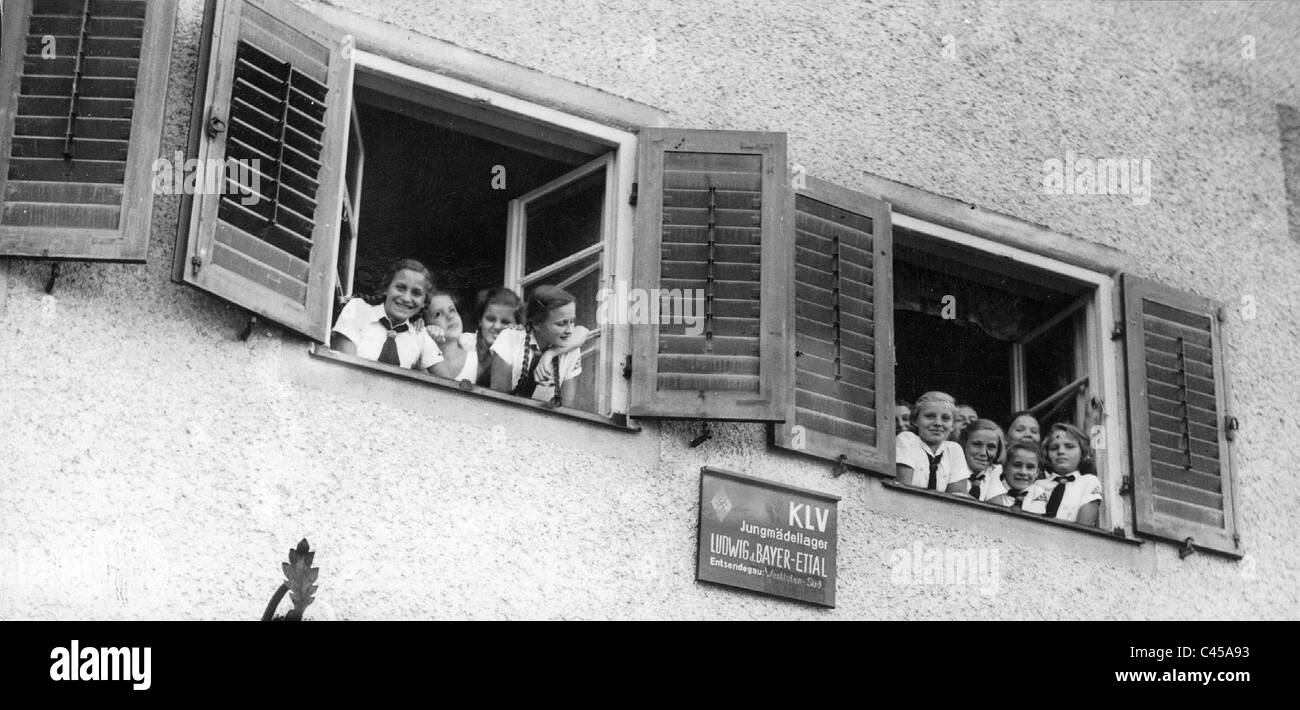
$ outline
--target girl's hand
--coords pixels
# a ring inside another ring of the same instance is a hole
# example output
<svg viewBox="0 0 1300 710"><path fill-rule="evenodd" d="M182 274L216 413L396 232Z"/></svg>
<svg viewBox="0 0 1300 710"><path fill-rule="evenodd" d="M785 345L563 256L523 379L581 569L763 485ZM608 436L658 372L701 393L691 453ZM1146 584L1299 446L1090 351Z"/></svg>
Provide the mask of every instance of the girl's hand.
<svg viewBox="0 0 1300 710"><path fill-rule="evenodd" d="M447 339L445 330L435 325L428 325L424 327L426 332L437 344L442 345Z"/></svg>

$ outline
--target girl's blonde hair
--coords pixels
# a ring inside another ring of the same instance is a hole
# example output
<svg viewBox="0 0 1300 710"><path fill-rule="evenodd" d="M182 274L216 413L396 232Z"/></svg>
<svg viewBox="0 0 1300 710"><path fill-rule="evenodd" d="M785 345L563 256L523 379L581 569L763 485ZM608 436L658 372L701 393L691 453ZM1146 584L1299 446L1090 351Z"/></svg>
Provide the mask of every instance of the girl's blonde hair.
<svg viewBox="0 0 1300 710"><path fill-rule="evenodd" d="M934 402L946 402L955 408L956 404L955 398L946 393L938 391L930 391L921 395L911 406L911 417L910 430L915 433L920 410L923 404Z"/></svg>

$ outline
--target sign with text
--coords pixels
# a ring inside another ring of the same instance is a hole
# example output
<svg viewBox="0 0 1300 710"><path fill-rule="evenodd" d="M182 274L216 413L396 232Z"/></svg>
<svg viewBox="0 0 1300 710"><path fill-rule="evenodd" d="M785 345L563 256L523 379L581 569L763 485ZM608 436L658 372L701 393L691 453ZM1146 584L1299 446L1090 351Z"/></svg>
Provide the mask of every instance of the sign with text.
<svg viewBox="0 0 1300 710"><path fill-rule="evenodd" d="M703 467L701 473L697 579L827 606L834 606L836 568L838 497L783 485L719 469Z"/></svg>

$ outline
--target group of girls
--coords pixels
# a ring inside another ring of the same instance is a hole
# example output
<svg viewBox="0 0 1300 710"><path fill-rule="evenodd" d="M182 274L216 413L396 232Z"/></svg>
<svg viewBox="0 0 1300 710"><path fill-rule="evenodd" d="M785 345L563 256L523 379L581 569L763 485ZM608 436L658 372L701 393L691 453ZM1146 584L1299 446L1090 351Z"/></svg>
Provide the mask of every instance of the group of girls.
<svg viewBox="0 0 1300 710"><path fill-rule="evenodd" d="M479 292L474 320L478 332L466 332L453 294L437 289L432 273L417 260L404 259L394 262L385 275L376 294L370 299L354 298L344 306L333 328L331 348L360 358L416 370L459 381L463 390L478 386L546 402L553 406L572 405L576 390L576 377L581 374L581 347L589 331L575 322L576 304L573 296L557 286L541 285L532 290L526 307L515 292L502 286Z"/></svg>
<svg viewBox="0 0 1300 710"><path fill-rule="evenodd" d="M991 504L1015 508L1030 513L1090 526L1097 526L1102 498L1100 481L1095 474L1094 454L1089 440L1079 428L1062 422L1052 425L1045 437L1040 436L1038 421L1028 411L1014 414L1006 432L993 420L977 418L972 409L953 441L952 436L958 425L958 405L951 396L941 392L927 392L903 412L896 412L896 456L897 478L902 483L971 497Z"/></svg>

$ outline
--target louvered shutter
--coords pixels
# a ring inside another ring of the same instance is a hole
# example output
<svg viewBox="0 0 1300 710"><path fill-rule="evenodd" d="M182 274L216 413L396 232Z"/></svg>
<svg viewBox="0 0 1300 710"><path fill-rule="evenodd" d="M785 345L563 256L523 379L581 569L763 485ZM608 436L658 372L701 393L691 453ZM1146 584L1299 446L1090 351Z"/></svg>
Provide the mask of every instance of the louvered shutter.
<svg viewBox="0 0 1300 710"><path fill-rule="evenodd" d="M1226 427L1226 384L1217 305L1199 297L1126 275L1123 279L1125 311L1126 356L1128 361L1129 417L1133 461L1136 527L1138 532L1182 542L1191 537L1194 545L1239 556L1240 546L1234 515L1234 485Z"/></svg>
<svg viewBox="0 0 1300 710"><path fill-rule="evenodd" d="M795 201L794 376L789 412L784 423L773 425L775 445L837 461L884 473L893 473L893 428L894 377L891 207L886 202L809 177L806 188L796 191Z"/></svg>
<svg viewBox="0 0 1300 710"><path fill-rule="evenodd" d="M152 221L153 165L158 153L176 5L168 0L9 0L0 45L0 233L0 255L95 260L144 261Z"/></svg>
<svg viewBox="0 0 1300 710"><path fill-rule="evenodd" d="M671 303L673 294L688 298L699 294L699 323L671 322L675 314L662 310L659 323L631 323L633 362L631 412L634 416L765 421L784 419L790 354L787 345L793 247L786 202L788 195L785 134L644 128L639 135L640 164L632 296ZM638 320L635 302L628 319Z"/></svg>
<svg viewBox="0 0 1300 710"><path fill-rule="evenodd" d="M195 196L184 271L186 281L322 342L328 339L338 249L352 85L352 38L286 0L218 0L205 103L207 112L198 155L202 165L230 164L223 191ZM237 178L246 165L257 169ZM253 195L240 192L256 186Z"/></svg>

